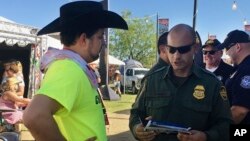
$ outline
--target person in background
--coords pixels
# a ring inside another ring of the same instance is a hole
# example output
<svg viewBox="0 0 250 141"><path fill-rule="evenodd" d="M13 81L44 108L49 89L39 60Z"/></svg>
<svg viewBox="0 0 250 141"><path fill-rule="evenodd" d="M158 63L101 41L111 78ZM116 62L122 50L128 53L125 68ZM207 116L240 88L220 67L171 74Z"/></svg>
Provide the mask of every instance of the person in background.
<svg viewBox="0 0 250 141"><path fill-rule="evenodd" d="M208 39L202 47L203 47L203 53L205 65L205 69L215 74L219 80L221 80L224 85L225 85L226 80L234 73L235 69L234 67L226 63L222 60L223 50L219 49L218 48L218 47L221 43L216 39Z"/></svg>
<svg viewBox="0 0 250 141"><path fill-rule="evenodd" d="M100 74L98 70L97 64L93 62L92 62L90 63L89 64L90 68L93 69L96 75L97 79L97 81L100 87L101 79Z"/></svg>
<svg viewBox="0 0 250 141"><path fill-rule="evenodd" d="M23 120L24 124L29 130L35 139L41 141L108 141L105 129L105 125L103 109L100 96L98 93L98 85L96 77L93 70L88 67L88 63L92 62L98 59L104 40L104 29L109 27L113 28L128 29L128 26L125 20L119 15L113 12L106 10L104 10L101 2L91 1L74 1L63 5L60 9L60 16L39 31L37 35L42 35L56 32L60 32L60 38L63 45L63 49L50 48L43 56L40 66L40 70L45 73L41 86L34 96L31 102L24 111Z"/></svg>
<svg viewBox="0 0 250 141"><path fill-rule="evenodd" d="M146 73L141 81L141 85L143 85L144 81L146 78L147 77L161 69L167 66L169 66L169 60L167 55L167 51L166 47L167 43L167 38L168 32L164 32L159 38L157 44L157 50L159 55L158 62Z"/></svg>
<svg viewBox="0 0 250 141"><path fill-rule="evenodd" d="M219 47L221 49L225 48L226 50L226 54L230 57L232 62L237 68L236 72L234 73L226 83L226 89L229 96L229 101L230 99L232 117L235 124L250 124L250 91L250 39L249 35L245 32L240 30L233 30L227 34L227 38L224 41Z"/></svg>
<svg viewBox="0 0 250 141"><path fill-rule="evenodd" d="M168 32L164 32L159 38L157 44L157 48L159 56L158 61L145 75L144 78L146 77L157 70L161 68L169 65L169 61L168 59L166 45L167 47L167 38Z"/></svg>
<svg viewBox="0 0 250 141"><path fill-rule="evenodd" d="M1 86L2 93L2 97L1 98L6 101L10 101L14 102L16 106L14 107L23 107L27 106L30 101L31 100L27 98L23 98L24 92L25 83L24 83L22 71L20 65L21 64L20 61L15 60L11 59L4 63L4 74Z"/></svg>
<svg viewBox="0 0 250 141"><path fill-rule="evenodd" d="M24 84L23 77L20 77L20 68L19 63L21 62L14 60L8 60L8 61L4 63L4 73L3 80L1 86L0 109L8 109L12 110L9 112L5 112L1 113L3 119L3 123L1 127L0 128L1 131L19 131L19 128L18 123L22 122L23 111L19 110L26 106L30 103L31 99L27 98L23 98L24 92Z"/></svg>
<svg viewBox="0 0 250 141"><path fill-rule="evenodd" d="M168 66L169 64L169 58L168 60L166 45L167 47L167 38L168 32L164 32L159 38L157 44L157 48L159 56L157 64L153 67L156 71L157 68L160 68L164 66Z"/></svg>
<svg viewBox="0 0 250 141"><path fill-rule="evenodd" d="M231 122L230 108L225 89L220 81L213 74L209 73L195 64L193 60L197 45L194 29L187 24L178 24L169 31L168 36L167 54L170 64L171 65L147 77L134 103L130 112L129 124L130 130L136 139L140 140L155 141L211 141L209 140L218 141L229 141L229 126ZM145 130L145 124L142 123L149 119L156 121L171 123L175 125L180 125L184 127L191 127L189 134L180 132L168 134Z"/></svg>
<svg viewBox="0 0 250 141"><path fill-rule="evenodd" d="M116 70L114 74L114 80L113 81L114 85L114 89L115 93L117 93L120 97L121 95L121 90L120 92L121 87L120 89L121 85L121 81L120 83L121 79L121 75L119 70Z"/></svg>

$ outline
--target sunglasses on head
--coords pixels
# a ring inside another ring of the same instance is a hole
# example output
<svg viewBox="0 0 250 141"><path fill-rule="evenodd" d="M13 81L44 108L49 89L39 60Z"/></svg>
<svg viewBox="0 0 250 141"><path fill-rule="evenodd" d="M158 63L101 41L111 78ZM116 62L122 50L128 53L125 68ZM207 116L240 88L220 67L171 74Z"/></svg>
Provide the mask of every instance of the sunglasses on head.
<svg viewBox="0 0 250 141"><path fill-rule="evenodd" d="M192 44L184 46L176 47L175 47L168 45L167 46L169 50L169 53L174 54L177 50L180 54L184 54L188 52L189 52L194 44L193 42Z"/></svg>
<svg viewBox="0 0 250 141"><path fill-rule="evenodd" d="M203 50L203 54L205 55L210 54L210 55L214 55L217 51L214 50L208 51Z"/></svg>

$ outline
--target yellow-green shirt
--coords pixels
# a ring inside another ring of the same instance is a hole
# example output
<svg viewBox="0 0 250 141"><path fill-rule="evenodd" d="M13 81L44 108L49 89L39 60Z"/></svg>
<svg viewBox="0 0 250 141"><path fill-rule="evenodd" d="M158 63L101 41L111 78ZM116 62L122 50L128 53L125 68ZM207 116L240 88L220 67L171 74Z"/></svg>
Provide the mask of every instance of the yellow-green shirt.
<svg viewBox="0 0 250 141"><path fill-rule="evenodd" d="M46 73L44 79L41 84L41 88L37 92L37 94L43 94L55 100L63 106L54 116L60 130L64 137L69 141L83 141L91 137L96 136L98 141L107 141L107 138L105 128L104 117L100 100L99 96L96 89L92 87L90 82L87 76L78 64L77 64L71 60L59 60L52 63Z"/></svg>

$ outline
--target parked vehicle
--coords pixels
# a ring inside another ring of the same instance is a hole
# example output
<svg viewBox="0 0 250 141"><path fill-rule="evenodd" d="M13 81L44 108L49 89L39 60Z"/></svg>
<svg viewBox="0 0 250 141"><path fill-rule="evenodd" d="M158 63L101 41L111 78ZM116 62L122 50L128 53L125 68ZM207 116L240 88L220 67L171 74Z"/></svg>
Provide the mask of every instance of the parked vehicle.
<svg viewBox="0 0 250 141"><path fill-rule="evenodd" d="M136 94L140 88L141 86L141 81L144 76L149 70L148 68L127 68L129 69L125 69L125 75L126 76L122 75L121 80L122 87L125 88L126 91L129 91L133 93L134 94Z"/></svg>

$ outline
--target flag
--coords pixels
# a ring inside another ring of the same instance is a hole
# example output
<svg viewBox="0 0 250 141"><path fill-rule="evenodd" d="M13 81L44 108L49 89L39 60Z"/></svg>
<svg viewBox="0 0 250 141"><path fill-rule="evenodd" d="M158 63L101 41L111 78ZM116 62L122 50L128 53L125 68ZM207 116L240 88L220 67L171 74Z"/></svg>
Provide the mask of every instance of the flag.
<svg viewBox="0 0 250 141"><path fill-rule="evenodd" d="M216 35L209 35L209 39L213 39L211 40L216 39Z"/></svg>
<svg viewBox="0 0 250 141"><path fill-rule="evenodd" d="M158 19L159 29L159 33L158 37L162 35L163 33L168 31L169 29L169 19L165 19L167 18L163 19Z"/></svg>
<svg viewBox="0 0 250 141"><path fill-rule="evenodd" d="M245 32L247 32L250 36L250 24L248 24L244 26L245 28Z"/></svg>

